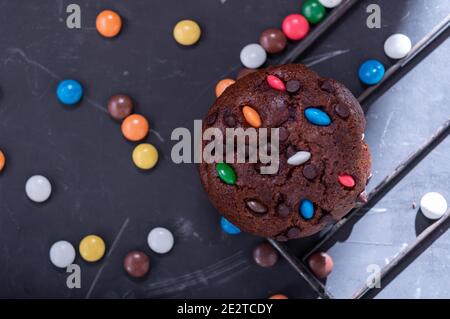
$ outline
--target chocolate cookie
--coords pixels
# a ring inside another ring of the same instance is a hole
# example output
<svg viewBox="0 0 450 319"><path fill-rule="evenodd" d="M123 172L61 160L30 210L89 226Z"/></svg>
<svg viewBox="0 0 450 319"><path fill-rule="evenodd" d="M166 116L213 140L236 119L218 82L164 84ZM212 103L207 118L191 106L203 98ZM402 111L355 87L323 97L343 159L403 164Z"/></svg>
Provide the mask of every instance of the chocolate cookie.
<svg viewBox="0 0 450 319"><path fill-rule="evenodd" d="M226 136L226 128L278 128L279 142L278 168L274 174L263 174L261 169L265 166L258 157L258 162L228 163L224 158L222 163L207 163L203 161L199 166L201 181L212 203L227 219L242 230L256 235L284 240L308 236L318 232L328 224L342 218L354 207L360 194L364 191L370 172L371 161L368 147L362 138L365 126L365 119L361 107L353 95L340 82L320 76L305 66L292 64L263 69L243 77L225 91L209 110L203 122L203 131L209 128L217 128ZM203 139L202 150L211 142Z"/></svg>

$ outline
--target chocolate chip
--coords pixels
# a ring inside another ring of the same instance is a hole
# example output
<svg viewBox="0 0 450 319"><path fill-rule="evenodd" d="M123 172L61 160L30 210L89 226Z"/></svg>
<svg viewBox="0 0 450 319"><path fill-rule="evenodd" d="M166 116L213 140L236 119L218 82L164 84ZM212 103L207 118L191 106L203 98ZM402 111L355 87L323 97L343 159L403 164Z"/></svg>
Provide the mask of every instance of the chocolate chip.
<svg viewBox="0 0 450 319"><path fill-rule="evenodd" d="M288 139L289 135L289 130L284 127L280 127L279 130L279 139L280 141L284 141Z"/></svg>
<svg viewBox="0 0 450 319"><path fill-rule="evenodd" d="M320 88L324 91L330 93L334 93L335 91L335 89L332 83L329 79L327 79L322 83Z"/></svg>
<svg viewBox="0 0 450 319"><path fill-rule="evenodd" d="M295 147L291 145L289 145L286 150L286 157L289 158L295 154L297 153L297 151Z"/></svg>
<svg viewBox="0 0 450 319"><path fill-rule="evenodd" d="M225 124L229 127L235 127L236 123L236 119L234 115L228 115L226 116L225 116L224 120Z"/></svg>
<svg viewBox="0 0 450 319"><path fill-rule="evenodd" d="M293 227L289 229L287 233L287 237L290 239L299 238L301 234L301 230L300 229L296 227Z"/></svg>
<svg viewBox="0 0 450 319"><path fill-rule="evenodd" d="M368 196L365 190L358 195L357 202L365 204L368 200Z"/></svg>
<svg viewBox="0 0 450 319"><path fill-rule="evenodd" d="M263 204L260 202L256 200L247 200L246 204L248 208L254 212L259 214L263 214L267 212L267 207Z"/></svg>
<svg viewBox="0 0 450 319"><path fill-rule="evenodd" d="M284 218L288 216L290 212L289 208L286 204L282 203L280 203L276 208L277 213L279 216Z"/></svg>
<svg viewBox="0 0 450 319"><path fill-rule="evenodd" d="M303 174L306 179L310 180L314 180L317 176L317 167L313 164L308 164L304 166L303 170Z"/></svg>
<svg viewBox="0 0 450 319"><path fill-rule="evenodd" d="M346 105L342 103L337 103L334 108L337 115L342 118L345 119L349 117L350 113L349 109Z"/></svg>
<svg viewBox="0 0 450 319"><path fill-rule="evenodd" d="M300 88L300 82L296 80L288 80L286 84L286 91L292 94L297 92Z"/></svg>
<svg viewBox="0 0 450 319"><path fill-rule="evenodd" d="M213 125L215 122L217 118L218 114L217 110L216 112L212 113L213 114L208 115L207 120L206 118L207 125Z"/></svg>
<svg viewBox="0 0 450 319"><path fill-rule="evenodd" d="M278 252L273 247L273 246L268 243L262 243L255 247L253 251L253 258L256 264L262 267L268 268L274 266L277 262L279 258Z"/></svg>

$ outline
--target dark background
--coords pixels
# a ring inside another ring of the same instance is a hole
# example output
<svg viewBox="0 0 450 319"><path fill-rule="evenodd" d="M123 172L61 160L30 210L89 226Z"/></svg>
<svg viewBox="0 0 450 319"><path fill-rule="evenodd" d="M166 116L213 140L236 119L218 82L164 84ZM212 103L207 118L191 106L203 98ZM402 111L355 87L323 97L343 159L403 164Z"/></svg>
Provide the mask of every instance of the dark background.
<svg viewBox="0 0 450 319"><path fill-rule="evenodd" d="M282 0L205 0L61 1L1 0L0 5L0 147L7 155L7 167L0 177L0 297L123 298L147 297L216 298L265 298L274 293L283 293L293 298L316 298L315 294L283 259L272 269L258 268L251 258L252 248L263 240L249 235L229 236L220 231L218 214L209 202L201 186L194 163L175 165L170 158L172 130L177 127L193 128L193 120L202 118L214 99L214 86L220 78L235 76L240 67L239 52L244 45L257 41L260 32L269 27L279 27L284 16L300 11L302 1ZM325 284L335 296L348 297L367 278L366 266L373 263L383 266L428 223L412 205L427 191L439 191L450 200L450 143L447 139L351 229L347 229L329 251L335 262L335 269ZM373 99L367 114L367 139L373 155L373 178L369 186L370 190L434 132L450 116L449 75L449 40L440 45L380 97ZM446 0L362 0L300 59L321 74L339 79L357 95L365 88L357 80L357 68L364 59L378 58L388 66L393 63L383 53L383 41L394 32L406 33L414 44L450 12L450 2ZM450 236L446 233L378 295L389 298L450 297ZM161 154L158 165L148 173L138 172L131 160L133 145L122 138L119 125L111 120L104 109L110 95L124 92L136 101L136 111L150 119L151 132L146 140L156 146ZM66 238L76 247L84 235L96 233L106 240L108 254L99 262L89 265L78 256L75 262L81 266L81 289L66 288L67 273L54 267L49 261L48 252L52 242ZM123 256L131 249L142 249L150 255L152 270L145 280L132 280L123 272ZM75 78L83 84L86 94L78 107L64 107L58 104L55 95L56 84L63 78ZM194 47L182 48L171 38L175 22L186 18L197 20L202 28L202 39ZM33 174L43 174L52 181L53 191L50 201L39 205L28 200L24 191L25 180ZM124 20L123 32L115 39L101 38L95 29L95 17L103 9L116 10ZM167 255L152 254L146 243L147 234L154 226L164 226L175 232L175 248ZM70 2L81 5L81 30L67 30L65 9ZM369 3L379 3L382 9L382 29L368 29L365 24ZM318 238L315 237L288 243L299 256Z"/></svg>

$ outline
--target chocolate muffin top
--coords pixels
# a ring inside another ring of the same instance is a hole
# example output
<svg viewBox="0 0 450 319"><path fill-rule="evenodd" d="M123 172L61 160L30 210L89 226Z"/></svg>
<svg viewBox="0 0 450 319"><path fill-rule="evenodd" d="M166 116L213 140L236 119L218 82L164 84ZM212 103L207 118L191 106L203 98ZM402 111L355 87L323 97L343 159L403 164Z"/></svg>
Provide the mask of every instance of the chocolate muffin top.
<svg viewBox="0 0 450 319"><path fill-rule="evenodd" d="M255 125L254 119L245 114L247 106L256 111L263 128L279 128L279 166L275 174L261 174L262 162L218 164L202 162L199 166L201 181L212 203L227 219L242 230L256 235L284 240L308 236L320 231L327 224L340 219L354 207L360 194L364 191L370 172L371 161L368 147L362 138L365 126L365 119L361 107L353 95L340 83L332 79L324 78L302 65L292 64L264 69L244 76L222 94L209 110L203 122L203 131L211 127L220 129L225 137L227 128L248 128ZM209 141L203 140L202 145L203 150Z"/></svg>

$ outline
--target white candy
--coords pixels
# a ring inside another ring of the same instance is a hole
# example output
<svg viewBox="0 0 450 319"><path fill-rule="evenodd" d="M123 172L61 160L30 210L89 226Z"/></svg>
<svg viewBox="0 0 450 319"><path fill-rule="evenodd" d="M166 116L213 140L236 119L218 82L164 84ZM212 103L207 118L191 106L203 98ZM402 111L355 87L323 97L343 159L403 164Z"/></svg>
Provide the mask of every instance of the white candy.
<svg viewBox="0 0 450 319"><path fill-rule="evenodd" d="M64 240L55 242L51 247L49 253L51 262L58 268L66 268L74 262L76 253L74 248L72 244Z"/></svg>
<svg viewBox="0 0 450 319"><path fill-rule="evenodd" d="M446 212L448 207L446 199L439 193L435 192L429 192L423 196L420 203L420 207L422 212L427 218L432 219L438 219L442 217Z"/></svg>
<svg viewBox="0 0 450 319"><path fill-rule="evenodd" d="M265 63L267 56L266 52L262 46L258 44L254 43L253 44L249 44L247 45L241 50L240 57L242 63L245 67L253 69L259 67Z"/></svg>
<svg viewBox="0 0 450 319"><path fill-rule="evenodd" d="M394 34L387 38L384 44L384 50L387 56L393 59L400 59L406 57L411 50L412 46L411 41L406 35L402 34Z"/></svg>
<svg viewBox="0 0 450 319"><path fill-rule="evenodd" d="M32 201L37 202L43 202L47 200L51 195L52 187L49 180L45 177L41 175L34 175L28 179L25 186L25 190L27 195Z"/></svg>
<svg viewBox="0 0 450 319"><path fill-rule="evenodd" d="M169 252L172 248L174 244L174 238L172 234L168 229L161 227L157 227L152 229L148 235L147 241L149 246L153 251L157 253L162 254Z"/></svg>
<svg viewBox="0 0 450 319"><path fill-rule="evenodd" d="M329 8L333 8L341 4L342 0L319 0L319 1L324 7Z"/></svg>
<svg viewBox="0 0 450 319"><path fill-rule="evenodd" d="M310 159L312 153L304 151L300 151L290 157L289 158L287 161L288 164L293 165L300 165L304 163Z"/></svg>

